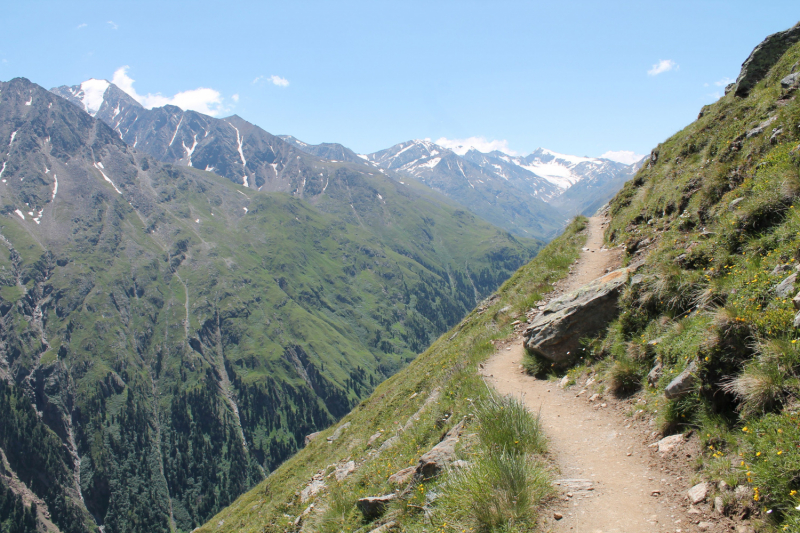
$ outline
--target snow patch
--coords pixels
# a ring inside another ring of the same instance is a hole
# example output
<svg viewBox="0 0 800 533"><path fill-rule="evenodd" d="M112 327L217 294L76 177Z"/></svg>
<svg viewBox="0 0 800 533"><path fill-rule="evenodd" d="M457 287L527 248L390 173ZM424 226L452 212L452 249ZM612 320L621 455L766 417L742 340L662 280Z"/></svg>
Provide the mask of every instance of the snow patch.
<svg viewBox="0 0 800 533"><path fill-rule="evenodd" d="M169 142L169 146L172 146L182 123L183 116L181 116L181 117L172 138L170 144Z"/></svg>
<svg viewBox="0 0 800 533"><path fill-rule="evenodd" d="M30 99L30 100L25 103L26 106L31 106L32 102L32 95Z"/></svg>
<svg viewBox="0 0 800 533"><path fill-rule="evenodd" d="M248 211L248 208L247 207L243 207L243 210L245 211L245 215Z"/></svg>
<svg viewBox="0 0 800 533"><path fill-rule="evenodd" d="M103 172L102 167L103 169L102 163L97 162L96 161L95 166L107 182L110 183L117 193L121 195L122 193L116 186L110 178Z"/></svg>
<svg viewBox="0 0 800 533"><path fill-rule="evenodd" d="M433 168L438 165L442 158L439 157L435 157L426 162L419 165L418 168Z"/></svg>
<svg viewBox="0 0 800 533"><path fill-rule="evenodd" d="M10 147L13 143L15 139L17 132L18 131L13 131L10 138L9 147Z"/></svg>
<svg viewBox="0 0 800 533"><path fill-rule="evenodd" d="M18 209L16 209L15 212L22 220L25 220L25 217L23 213Z"/></svg>
<svg viewBox="0 0 800 533"><path fill-rule="evenodd" d="M6 168L6 162L3 162L2 169L0 169L0 177L1 177ZM6 180L3 180L4 184Z"/></svg>
<svg viewBox="0 0 800 533"><path fill-rule="evenodd" d="M58 183L57 176L54 172L54 186L52 194L51 202L54 201L55 198L57 193L58 187Z"/></svg>
<svg viewBox="0 0 800 533"><path fill-rule="evenodd" d="M187 153L188 162L188 166L191 167L193 166L191 160L192 155L198 143L197 140L197 134L194 134L194 139L193 144L190 148L186 146L182 141L182 144L184 149Z"/></svg>
<svg viewBox="0 0 800 533"><path fill-rule="evenodd" d="M358 156L359 157L365 160L369 161L369 157L366 155L361 154L357 154Z"/></svg>

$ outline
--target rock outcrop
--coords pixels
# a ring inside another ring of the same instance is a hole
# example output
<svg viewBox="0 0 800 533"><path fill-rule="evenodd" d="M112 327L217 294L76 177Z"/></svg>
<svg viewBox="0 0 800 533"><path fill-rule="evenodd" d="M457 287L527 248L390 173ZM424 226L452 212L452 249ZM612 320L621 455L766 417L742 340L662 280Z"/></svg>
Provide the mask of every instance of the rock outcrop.
<svg viewBox="0 0 800 533"><path fill-rule="evenodd" d="M576 290L553 300L544 307L541 314L534 318L531 324L524 332L525 348L549 360L559 364L567 363L576 358L580 347L579 342L581 338L594 333L607 325L618 314L617 301L620 290L628 280L629 271L626 267L605 275Z"/></svg>
<svg viewBox="0 0 800 533"><path fill-rule="evenodd" d="M698 368L696 362L692 361L680 374L669 383L665 390L665 395L667 399L676 399L681 397L691 391L697 380L697 372Z"/></svg>
<svg viewBox="0 0 800 533"><path fill-rule="evenodd" d="M455 458L455 447L459 440L460 435L464 428L465 420L462 420L451 429L439 443L421 457L416 468L416 475L423 479L427 479L436 475L444 469L446 465L452 463Z"/></svg>
<svg viewBox="0 0 800 533"><path fill-rule="evenodd" d="M756 47L744 63L735 84L735 96L746 97L757 83L763 79L770 69L791 46L800 40L800 22L793 27L787 30L770 35Z"/></svg>
<svg viewBox="0 0 800 533"><path fill-rule="evenodd" d="M397 498L396 494L391 494L379 496L362 498L357 501L357 507L367 521L377 518L383 514L390 503Z"/></svg>

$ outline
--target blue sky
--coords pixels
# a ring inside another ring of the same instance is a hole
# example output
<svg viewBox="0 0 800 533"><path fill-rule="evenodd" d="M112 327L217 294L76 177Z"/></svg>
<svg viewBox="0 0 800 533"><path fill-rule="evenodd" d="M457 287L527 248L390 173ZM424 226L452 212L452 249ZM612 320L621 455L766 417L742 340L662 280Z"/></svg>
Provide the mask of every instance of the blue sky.
<svg viewBox="0 0 800 533"><path fill-rule="evenodd" d="M789 27L800 21L800 2L792 1L657 1L613 2L581 1L539 2L404 1L178 2L138 0L134 2L104 0L75 2L10 2L3 8L3 30L0 34L0 81L23 75L42 86L73 85L89 78L117 79L149 106L171 101L224 116L235 113L275 134L291 134L309 143L340 142L364 154L413 138L460 140L477 136L476 147L498 147L524 155L540 146L564 153L597 156L609 151L627 150L642 154L693 120L701 107L721 95L725 81L736 77L743 60L766 35Z"/></svg>

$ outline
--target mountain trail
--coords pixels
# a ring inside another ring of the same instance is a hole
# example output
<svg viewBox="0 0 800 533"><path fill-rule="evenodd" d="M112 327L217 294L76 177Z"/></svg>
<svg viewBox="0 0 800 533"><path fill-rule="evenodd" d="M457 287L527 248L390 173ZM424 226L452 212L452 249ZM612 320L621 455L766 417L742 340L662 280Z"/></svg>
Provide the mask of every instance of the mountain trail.
<svg viewBox="0 0 800 533"><path fill-rule="evenodd" d="M643 533L700 531L697 524L706 519L701 510L690 505L685 493L691 486L689 460L682 456L693 456L696 450L687 445L681 451L681 458L664 461L648 446L660 438L649 425L628 415L634 410L633 401L604 398L593 402L587 401L587 391L582 387L560 388L558 382L536 379L521 371L524 353L521 333L503 341L494 342L498 349L486 363L482 372L486 380L502 395L512 395L522 399L528 408L539 415L549 443L549 454L559 469L561 479L555 480L558 497L541 516L541 530L556 533ZM607 220L594 216L588 224L588 238L579 260L568 277L557 285L551 296L573 290L619 266L622 250L603 248L603 231ZM703 530L716 531L721 524L703 524Z"/></svg>

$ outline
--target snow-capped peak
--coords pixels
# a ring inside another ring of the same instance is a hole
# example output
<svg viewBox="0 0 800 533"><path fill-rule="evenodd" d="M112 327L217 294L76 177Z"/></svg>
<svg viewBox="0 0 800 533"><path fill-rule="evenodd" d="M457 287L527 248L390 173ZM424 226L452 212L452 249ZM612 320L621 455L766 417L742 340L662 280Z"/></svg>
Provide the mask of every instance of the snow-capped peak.
<svg viewBox="0 0 800 533"><path fill-rule="evenodd" d="M71 89L72 94L81 101L86 112L93 116L96 115L103 103L105 92L111 84L106 80L98 80L93 78L82 82L78 88Z"/></svg>
<svg viewBox="0 0 800 533"><path fill-rule="evenodd" d="M511 162L547 180L564 191L582 179L583 173L579 174L574 171L576 165L587 164L601 166L605 161L595 158L585 157L563 154L543 148L539 148L527 156L512 158Z"/></svg>

